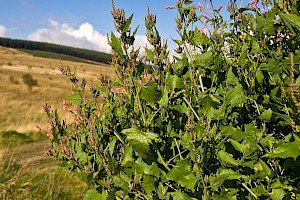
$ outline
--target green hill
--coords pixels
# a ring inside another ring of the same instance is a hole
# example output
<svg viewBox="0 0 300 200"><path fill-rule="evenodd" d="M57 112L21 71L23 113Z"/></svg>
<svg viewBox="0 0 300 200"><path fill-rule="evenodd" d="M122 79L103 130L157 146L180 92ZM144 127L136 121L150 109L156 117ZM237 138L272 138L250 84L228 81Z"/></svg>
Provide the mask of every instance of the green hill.
<svg viewBox="0 0 300 200"><path fill-rule="evenodd" d="M58 59L73 61L85 62L85 60L102 63L107 63L111 62L111 55L106 53L90 50L78 48L71 47L60 45L42 42L31 41L14 39L0 37L0 46L18 49L39 57L51 58Z"/></svg>

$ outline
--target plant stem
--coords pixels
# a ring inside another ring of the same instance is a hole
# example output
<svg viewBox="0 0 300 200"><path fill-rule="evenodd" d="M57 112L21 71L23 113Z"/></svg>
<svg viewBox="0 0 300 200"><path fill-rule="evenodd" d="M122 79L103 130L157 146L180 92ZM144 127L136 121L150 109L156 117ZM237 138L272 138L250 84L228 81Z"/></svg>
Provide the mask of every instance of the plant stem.
<svg viewBox="0 0 300 200"><path fill-rule="evenodd" d="M169 171L171 170L168 166L167 164L162 157L160 152L156 145L157 144L153 144L153 145L156 150L158 156L160 160L162 165Z"/></svg>
<svg viewBox="0 0 300 200"><path fill-rule="evenodd" d="M191 105L185 97L183 97L183 98L188 105L189 106L196 117L199 122L200 120L200 119L198 115L195 111Z"/></svg>
<svg viewBox="0 0 300 200"><path fill-rule="evenodd" d="M147 122L146 121L145 115L142 108L140 99L139 94L140 90L137 90L136 98L137 100L138 106L142 115L142 119L143 119L144 126L146 126Z"/></svg>
<svg viewBox="0 0 300 200"><path fill-rule="evenodd" d="M249 192L255 199L258 199L257 195L253 193L253 192L250 188L249 189L245 183L242 183L242 184Z"/></svg>

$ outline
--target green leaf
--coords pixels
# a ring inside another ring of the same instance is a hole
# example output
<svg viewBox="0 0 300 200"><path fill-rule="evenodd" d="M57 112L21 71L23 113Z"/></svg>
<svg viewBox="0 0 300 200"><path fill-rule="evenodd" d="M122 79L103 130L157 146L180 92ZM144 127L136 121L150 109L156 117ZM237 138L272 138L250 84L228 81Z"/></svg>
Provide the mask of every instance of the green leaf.
<svg viewBox="0 0 300 200"><path fill-rule="evenodd" d="M109 142L108 146L109 148L109 152L112 157L114 150L116 142L116 138L113 138L113 140Z"/></svg>
<svg viewBox="0 0 300 200"><path fill-rule="evenodd" d="M264 138L261 139L260 142L264 147L271 148L276 141L276 139L272 136L274 135L270 134L268 135Z"/></svg>
<svg viewBox="0 0 300 200"><path fill-rule="evenodd" d="M191 42L193 45L197 46L201 44L209 44L210 41L208 37L203 33L198 30L198 28L196 28L193 35Z"/></svg>
<svg viewBox="0 0 300 200"><path fill-rule="evenodd" d="M247 102L247 98L244 92L243 88L241 84L237 84L234 89L229 90L227 94L227 98L231 105L230 106L231 108L236 107L242 107L243 105L243 104Z"/></svg>
<svg viewBox="0 0 300 200"><path fill-rule="evenodd" d="M213 60L214 62L214 67L213 65L212 70L216 70L220 68L219 67L223 60L223 58L222 54L217 54Z"/></svg>
<svg viewBox="0 0 300 200"><path fill-rule="evenodd" d="M226 178L226 176L224 175L220 175L216 177L214 175L210 175L209 177L210 187L211 187L213 191L217 191L220 186L225 182Z"/></svg>
<svg viewBox="0 0 300 200"><path fill-rule="evenodd" d="M152 50L146 49L145 50L147 55L147 59L151 61L154 61L154 52Z"/></svg>
<svg viewBox="0 0 300 200"><path fill-rule="evenodd" d="M241 129L232 127L233 126L224 126L223 128L222 126L220 133L225 136L228 137L229 137L237 141L241 141L242 140L247 136L249 135L249 133L243 132Z"/></svg>
<svg viewBox="0 0 300 200"><path fill-rule="evenodd" d="M153 176L143 175L143 179L142 186L144 190L145 190L147 194L151 194L155 189L155 178Z"/></svg>
<svg viewBox="0 0 300 200"><path fill-rule="evenodd" d="M122 177L115 175L117 176L113 176L113 181L115 186L118 187L122 188L125 192L126 191L129 189L129 185L127 181L125 181Z"/></svg>
<svg viewBox="0 0 300 200"><path fill-rule="evenodd" d="M158 167L156 163L152 163L152 165L149 165L142 161L142 159L138 159L135 163L136 163L138 168L136 168L138 173L144 173L144 174L153 176L157 178L159 178L159 175L160 177L161 171L159 167Z"/></svg>
<svg viewBox="0 0 300 200"><path fill-rule="evenodd" d="M149 145L153 139L157 138L158 136L157 134L150 132L145 132L139 129L135 128L128 128L130 129L125 129L121 132L126 135L126 138L128 142L129 140L129 145L132 146L133 150L139 154L139 155L144 156L146 155L149 149Z"/></svg>
<svg viewBox="0 0 300 200"><path fill-rule="evenodd" d="M147 103L152 104L153 104L161 99L161 92L157 89L156 85L152 80L142 87L142 88L140 92L140 98L146 101Z"/></svg>
<svg viewBox="0 0 300 200"><path fill-rule="evenodd" d="M300 86L300 76L298 76L298 78L296 79L296 83L299 89Z"/></svg>
<svg viewBox="0 0 300 200"><path fill-rule="evenodd" d="M211 94L207 94L209 95L204 95L201 99L200 101L201 109L202 112L209 114L210 111L211 113L211 108L218 108L216 107L220 104L220 100L217 98L218 97Z"/></svg>
<svg viewBox="0 0 300 200"><path fill-rule="evenodd" d="M67 101L75 105L80 106L82 102L82 98L80 94L79 93L75 93L71 95L66 98Z"/></svg>
<svg viewBox="0 0 300 200"><path fill-rule="evenodd" d="M198 67L209 67L209 66L213 61L213 55L212 51L207 51L207 52L199 54L194 56L194 65Z"/></svg>
<svg viewBox="0 0 300 200"><path fill-rule="evenodd" d="M174 200L197 200L194 198L190 197L186 194L179 191L175 191L177 192L172 192L170 193L173 199Z"/></svg>
<svg viewBox="0 0 300 200"><path fill-rule="evenodd" d="M130 27L133 16L133 13L126 21L122 26L121 29L122 33L128 32Z"/></svg>
<svg viewBox="0 0 300 200"><path fill-rule="evenodd" d="M138 30L139 26L137 26L133 32L132 35L135 36ZM138 52L139 52L139 51L138 50Z"/></svg>
<svg viewBox="0 0 300 200"><path fill-rule="evenodd" d="M265 155L262 157L277 158L286 158L291 157L295 159L300 155L300 142L296 141L291 142L285 143L281 145L276 148L275 148L273 152Z"/></svg>
<svg viewBox="0 0 300 200"><path fill-rule="evenodd" d="M184 177L190 174L191 170L190 169L190 165L188 160L182 160L168 172L167 177L171 179L176 181L177 182L183 178Z"/></svg>
<svg viewBox="0 0 300 200"><path fill-rule="evenodd" d="M181 138L180 144L186 149L190 149L191 148L192 140L190 134L191 133L186 132Z"/></svg>
<svg viewBox="0 0 300 200"><path fill-rule="evenodd" d="M272 59L269 59L267 64L263 65L262 63L262 68L260 69L265 70L267 70L265 71L271 72L275 74L280 73L282 73L283 69L282 62L279 61L281 60L275 60L274 58L270 58ZM272 78L271 76L270 78Z"/></svg>
<svg viewBox="0 0 300 200"><path fill-rule="evenodd" d="M173 89L181 89L183 87L183 83L181 79L176 75L172 75L168 72L167 71L165 82L166 80L166 85L168 90Z"/></svg>
<svg viewBox="0 0 300 200"><path fill-rule="evenodd" d="M260 84L262 84L264 79L264 76L261 70L256 70L256 74L255 74L257 82Z"/></svg>
<svg viewBox="0 0 300 200"><path fill-rule="evenodd" d="M241 51L240 56L238 59L238 65L242 67L243 69L248 62L247 57L247 53L248 47L247 43L244 43L244 44L241 49L242 53Z"/></svg>
<svg viewBox="0 0 300 200"><path fill-rule="evenodd" d="M75 144L75 155L74 153L76 160L77 158L79 162L84 165L84 164L88 163L88 154L87 156L86 152L82 151L82 149L80 148L82 148L79 144Z"/></svg>
<svg viewBox="0 0 300 200"><path fill-rule="evenodd" d="M168 91L167 86L165 86L163 90L163 93L161 98L159 102L159 103L161 106L162 107L166 108L168 106L169 100L169 96L168 98L169 89Z"/></svg>
<svg viewBox="0 0 300 200"><path fill-rule="evenodd" d="M145 132L136 128L130 128L122 131L122 133L126 135L127 136L126 139L130 141L130 140L134 140L139 141L146 144L150 144L152 140L158 137L158 135L154 133L150 132Z"/></svg>
<svg viewBox="0 0 300 200"><path fill-rule="evenodd" d="M269 107L269 109L264 111L261 115L260 118L262 121L269 122L271 120L272 114L273 113L271 109Z"/></svg>
<svg viewBox="0 0 300 200"><path fill-rule="evenodd" d="M252 53L256 54L260 52L260 46L256 39L253 38L252 41L252 48L251 53Z"/></svg>
<svg viewBox="0 0 300 200"><path fill-rule="evenodd" d="M276 10L274 9L262 16L257 15L256 19L257 21L257 30L262 30L266 33L270 35L274 34L275 31L274 26L274 20L276 12Z"/></svg>
<svg viewBox="0 0 300 200"><path fill-rule="evenodd" d="M183 41L182 40L174 39L173 40L176 44L180 46L183 45Z"/></svg>
<svg viewBox="0 0 300 200"><path fill-rule="evenodd" d="M241 162L239 160L235 160L232 155L223 150L220 150L217 154L217 155L219 159L225 167L231 167L229 166L237 167L238 167L238 166Z"/></svg>
<svg viewBox="0 0 300 200"><path fill-rule="evenodd" d="M157 178L159 178L161 173L161 169L158 167L156 163L152 163L152 165L146 168L144 168L144 173L148 175L151 175Z"/></svg>
<svg viewBox="0 0 300 200"><path fill-rule="evenodd" d="M244 155L245 157L249 156L259 148L259 147L256 142L257 136L253 135L251 136L249 136L244 139L243 144L246 148L245 149Z"/></svg>
<svg viewBox="0 0 300 200"><path fill-rule="evenodd" d="M245 151L247 147L245 145L241 144L235 140L231 139L229 139L230 143L232 144L234 148L244 154Z"/></svg>
<svg viewBox="0 0 300 200"><path fill-rule="evenodd" d="M97 200L102 199L101 196L96 189L91 189L89 190L85 193L84 200Z"/></svg>
<svg viewBox="0 0 300 200"><path fill-rule="evenodd" d="M227 73L227 78L228 84L234 85L238 84L239 79L238 79L232 71L232 67L231 66Z"/></svg>
<svg viewBox="0 0 300 200"><path fill-rule="evenodd" d="M116 51L118 55L119 56L123 57L124 53L123 55L123 50L122 48L120 39L119 39L114 35L115 34L111 32L111 45L112 49Z"/></svg>
<svg viewBox="0 0 300 200"><path fill-rule="evenodd" d="M284 13L280 13L280 17L286 21L292 26L299 30L300 30L300 17L296 15L292 14Z"/></svg>
<svg viewBox="0 0 300 200"><path fill-rule="evenodd" d="M183 54L181 59L176 57L174 58L178 61L175 63L174 72L175 72L177 73L181 71L186 67L187 67L189 63L188 64L188 59L186 55L187 54Z"/></svg>
<svg viewBox="0 0 300 200"><path fill-rule="evenodd" d="M127 146L123 155L122 161L122 165L126 165L126 163L131 162L133 161L132 154L132 148L131 146Z"/></svg>
<svg viewBox="0 0 300 200"><path fill-rule="evenodd" d="M274 189L273 188L272 193L269 194L272 200L282 200L284 197L286 193L285 193L284 189L280 188L281 189Z"/></svg>
<svg viewBox="0 0 300 200"><path fill-rule="evenodd" d="M221 170L220 168L220 176L225 176L226 178L226 180L234 180L239 179L244 177L245 176L236 171L234 171L231 169L226 169L222 168Z"/></svg>
<svg viewBox="0 0 300 200"><path fill-rule="evenodd" d="M177 182L180 184L180 185L192 191L193 192L195 191L195 187L197 180L193 174L193 173L188 174L190 175L185 176Z"/></svg>
<svg viewBox="0 0 300 200"><path fill-rule="evenodd" d="M221 191L219 196L217 193L214 193L211 199L216 200L237 200L237 199L236 192L237 194L236 190L234 190L231 192L226 191L226 192L222 190Z"/></svg>
<svg viewBox="0 0 300 200"><path fill-rule="evenodd" d="M264 185L261 184L252 189L253 191L257 196L261 196L261 195L265 196L269 196L269 193L264 186Z"/></svg>
<svg viewBox="0 0 300 200"><path fill-rule="evenodd" d="M261 178L265 178L265 177L270 175L271 173L271 171L267 164L263 161L264 160L259 159L259 162L255 164L255 169L259 171L259 175Z"/></svg>

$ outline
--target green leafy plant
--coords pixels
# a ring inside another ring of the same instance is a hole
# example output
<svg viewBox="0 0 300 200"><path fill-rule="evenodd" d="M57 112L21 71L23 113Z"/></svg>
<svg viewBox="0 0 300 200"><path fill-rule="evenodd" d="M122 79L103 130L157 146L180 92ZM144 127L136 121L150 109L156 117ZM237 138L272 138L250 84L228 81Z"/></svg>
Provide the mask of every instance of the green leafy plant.
<svg viewBox="0 0 300 200"><path fill-rule="evenodd" d="M49 105L44 105L52 126L47 132L52 142L51 155L63 161L66 166L95 187L86 193L86 199L255 199L292 199L299 198L299 164L300 146L298 117L300 112L299 95L299 32L300 28L299 1L253 1L243 8L239 8L236 1L231 1L228 7L231 21L227 22L220 14L221 7L215 9L211 1L196 5L190 0L183 0L176 3L178 14L176 20L179 39L174 40L178 46L175 60L170 62L167 44L160 36L156 26L156 16L149 12L145 19L146 33L151 48L145 49L145 54L141 59L139 55L140 49L134 49L134 40L137 29L131 30L130 26L133 16L127 17L125 11L113 7L112 14L119 37L112 33L109 42L112 48L112 66L117 74L113 79L99 78L100 83L91 87L92 99L85 93L85 81L78 80L75 73L66 67L61 70L68 76L73 84L71 88L72 94L64 103L64 109L74 115L74 121L68 124L60 120L56 111L52 111ZM99 103L101 97L104 103Z"/></svg>

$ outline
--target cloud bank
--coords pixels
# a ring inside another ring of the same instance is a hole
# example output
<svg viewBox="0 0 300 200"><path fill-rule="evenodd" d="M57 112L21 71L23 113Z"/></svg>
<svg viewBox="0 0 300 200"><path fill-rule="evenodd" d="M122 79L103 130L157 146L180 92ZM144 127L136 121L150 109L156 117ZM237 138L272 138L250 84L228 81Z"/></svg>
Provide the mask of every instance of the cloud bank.
<svg viewBox="0 0 300 200"><path fill-rule="evenodd" d="M54 43L81 48L83 48L100 51L105 52L110 52L110 46L108 45L106 35L103 35L96 31L92 25L87 22L83 23L77 28L65 23L61 24L53 20L50 20L50 24L49 28L45 28L39 29L31 33L28 37L29 40L44 42Z"/></svg>
<svg viewBox="0 0 300 200"><path fill-rule="evenodd" d="M94 50L109 53L111 52L111 47L108 45L107 36L100 33L88 22L83 23L77 27L74 27L69 24L65 23L61 24L53 20L49 20L49 28L45 28L39 29L29 34L28 39L34 41L46 42L64 45L69 46ZM149 44L147 40L145 35L136 35L135 47L144 46L145 44ZM143 51L141 48L141 52Z"/></svg>
<svg viewBox="0 0 300 200"><path fill-rule="evenodd" d="M5 26L1 25L0 26L0 37L6 37L8 33L8 32Z"/></svg>

